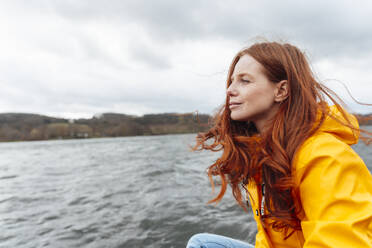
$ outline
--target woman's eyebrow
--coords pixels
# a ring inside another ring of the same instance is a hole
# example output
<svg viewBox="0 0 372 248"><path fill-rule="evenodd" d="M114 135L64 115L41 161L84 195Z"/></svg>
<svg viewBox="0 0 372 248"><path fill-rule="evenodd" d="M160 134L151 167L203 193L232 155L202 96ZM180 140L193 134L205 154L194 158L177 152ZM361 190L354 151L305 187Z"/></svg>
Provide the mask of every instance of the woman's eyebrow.
<svg viewBox="0 0 372 248"><path fill-rule="evenodd" d="M246 76L250 77L251 79L255 79L254 78L251 74L247 73L239 73L237 76L239 77ZM234 78L233 74L230 79L232 82Z"/></svg>

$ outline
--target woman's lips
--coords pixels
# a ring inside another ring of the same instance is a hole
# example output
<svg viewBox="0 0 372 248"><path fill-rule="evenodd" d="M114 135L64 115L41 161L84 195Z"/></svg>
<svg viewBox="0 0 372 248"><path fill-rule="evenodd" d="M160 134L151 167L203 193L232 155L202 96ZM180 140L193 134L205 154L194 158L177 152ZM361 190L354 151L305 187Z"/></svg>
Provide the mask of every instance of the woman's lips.
<svg viewBox="0 0 372 248"><path fill-rule="evenodd" d="M242 103L232 102L229 104L229 108L232 109L239 107L239 105Z"/></svg>

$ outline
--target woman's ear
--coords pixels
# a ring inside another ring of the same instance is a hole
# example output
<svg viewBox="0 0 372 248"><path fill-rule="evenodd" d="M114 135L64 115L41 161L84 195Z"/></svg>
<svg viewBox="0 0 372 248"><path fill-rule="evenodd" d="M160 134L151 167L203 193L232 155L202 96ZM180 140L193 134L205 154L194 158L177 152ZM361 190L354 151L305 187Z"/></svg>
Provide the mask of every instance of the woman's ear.
<svg viewBox="0 0 372 248"><path fill-rule="evenodd" d="M289 87L288 82L287 80L283 80L277 83L276 84L275 99L274 97L275 102L281 102L288 98L289 94Z"/></svg>

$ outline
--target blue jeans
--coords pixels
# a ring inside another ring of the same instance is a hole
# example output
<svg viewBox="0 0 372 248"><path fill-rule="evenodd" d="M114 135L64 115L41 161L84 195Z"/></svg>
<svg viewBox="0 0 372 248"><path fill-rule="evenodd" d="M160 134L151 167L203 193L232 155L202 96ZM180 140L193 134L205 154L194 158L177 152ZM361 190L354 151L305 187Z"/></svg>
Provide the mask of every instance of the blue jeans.
<svg viewBox="0 0 372 248"><path fill-rule="evenodd" d="M218 235L206 233L200 233L192 236L189 240L187 244L186 248L254 248L254 246L250 244L241 241L226 237Z"/></svg>

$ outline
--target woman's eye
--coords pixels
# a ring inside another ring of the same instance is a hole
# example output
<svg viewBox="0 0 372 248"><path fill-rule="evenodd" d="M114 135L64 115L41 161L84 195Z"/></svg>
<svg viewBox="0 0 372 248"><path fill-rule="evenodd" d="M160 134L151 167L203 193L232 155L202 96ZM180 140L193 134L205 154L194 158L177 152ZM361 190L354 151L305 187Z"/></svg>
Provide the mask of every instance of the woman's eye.
<svg viewBox="0 0 372 248"><path fill-rule="evenodd" d="M248 80L242 79L241 81L245 83L250 83L250 80Z"/></svg>

